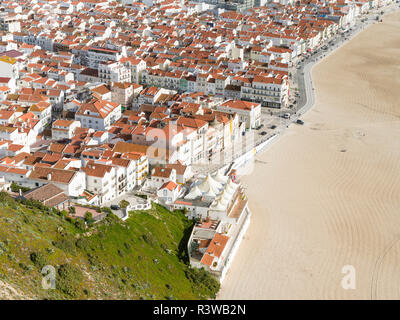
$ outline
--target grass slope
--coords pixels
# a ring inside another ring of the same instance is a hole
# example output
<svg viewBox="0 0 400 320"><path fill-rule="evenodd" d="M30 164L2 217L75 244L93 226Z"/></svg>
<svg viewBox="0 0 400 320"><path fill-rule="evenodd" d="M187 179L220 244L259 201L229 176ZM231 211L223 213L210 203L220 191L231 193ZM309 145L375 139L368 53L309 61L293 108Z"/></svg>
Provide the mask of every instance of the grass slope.
<svg viewBox="0 0 400 320"><path fill-rule="evenodd" d="M189 269L187 260L186 245L193 224L180 212L171 212L155 203L150 211L132 211L130 217L126 222L122 222L111 213L105 220L83 231L81 225L66 217L58 210L47 208L39 203L30 201L20 202L14 200L4 193L0 193L0 285L0 298L69 299L201 299L214 298L219 288L218 282L205 271ZM56 289L43 290L41 268L46 265L54 266L56 274ZM6 286L13 288L7 291Z"/></svg>

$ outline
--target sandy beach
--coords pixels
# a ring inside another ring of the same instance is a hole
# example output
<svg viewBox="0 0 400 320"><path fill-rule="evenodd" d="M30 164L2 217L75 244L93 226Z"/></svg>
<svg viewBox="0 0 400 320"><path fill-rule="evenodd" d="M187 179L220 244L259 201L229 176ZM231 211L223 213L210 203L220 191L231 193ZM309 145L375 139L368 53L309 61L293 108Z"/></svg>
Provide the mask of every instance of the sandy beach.
<svg viewBox="0 0 400 320"><path fill-rule="evenodd" d="M221 288L219 299L400 299L400 12L383 17L383 22L374 24L315 66L312 71L312 75L316 94L316 105L301 118L306 122L304 126L292 125L281 138L256 157L254 173L240 178L247 190L252 216L251 224ZM342 289L341 281L344 276L341 269L346 265L354 266L356 273L356 289Z"/></svg>

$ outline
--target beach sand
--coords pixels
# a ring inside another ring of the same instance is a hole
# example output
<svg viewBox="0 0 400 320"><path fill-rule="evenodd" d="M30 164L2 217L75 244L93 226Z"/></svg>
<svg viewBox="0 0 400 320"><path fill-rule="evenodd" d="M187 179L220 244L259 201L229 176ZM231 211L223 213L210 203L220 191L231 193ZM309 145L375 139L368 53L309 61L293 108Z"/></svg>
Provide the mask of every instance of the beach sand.
<svg viewBox="0 0 400 320"><path fill-rule="evenodd" d="M383 23L375 23L315 66L312 71L312 75L316 94L316 105L301 118L305 121L305 126L291 125L282 137L257 156L253 173L240 179L246 188L252 215L251 224L225 279L218 298L223 299L400 299L400 12L383 17ZM342 289L341 282L343 277L342 268L347 265L355 266L355 289Z"/></svg>

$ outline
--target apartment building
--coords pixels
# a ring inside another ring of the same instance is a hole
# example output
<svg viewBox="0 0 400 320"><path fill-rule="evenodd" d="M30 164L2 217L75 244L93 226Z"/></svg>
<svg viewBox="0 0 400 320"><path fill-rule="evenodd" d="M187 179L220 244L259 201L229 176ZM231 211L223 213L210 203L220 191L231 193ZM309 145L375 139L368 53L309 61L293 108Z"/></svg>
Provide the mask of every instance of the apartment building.
<svg viewBox="0 0 400 320"><path fill-rule="evenodd" d="M193 129L194 133L187 135L188 140L191 145L191 162L196 163L194 162L199 162L206 158L207 150L207 145L206 141L212 136L206 134L209 132L209 125L206 121L199 119L184 117L178 117L176 124L185 128L189 128Z"/></svg>
<svg viewBox="0 0 400 320"><path fill-rule="evenodd" d="M238 114L240 123L245 123L246 129L253 129L257 127L261 124L261 105L260 103L238 100L229 100L216 107L216 111L217 110L231 114Z"/></svg>
<svg viewBox="0 0 400 320"><path fill-rule="evenodd" d="M112 93L112 97L111 100L121 105L121 107L125 109L126 108L130 107L133 101L134 97L134 88L133 84L126 82L114 82L111 89Z"/></svg>
<svg viewBox="0 0 400 320"><path fill-rule="evenodd" d="M20 32L21 26L19 19L19 15L11 15L7 13L2 13L0 16L0 29L1 31L14 32Z"/></svg>
<svg viewBox="0 0 400 320"><path fill-rule="evenodd" d="M131 78L130 82L138 83L138 84L142 82L142 75L143 73L146 69L146 63L144 60L136 58L130 57L122 57L120 61L124 66L130 70L131 74Z"/></svg>
<svg viewBox="0 0 400 320"><path fill-rule="evenodd" d="M86 50L80 52L81 58L81 63L88 66L90 68L97 68L100 63L110 61L119 61L122 56L126 56L123 50L119 50L107 48L99 47L90 47Z"/></svg>
<svg viewBox="0 0 400 320"><path fill-rule="evenodd" d="M82 170L86 176L86 189L91 192L98 195L99 205L112 200L118 195L117 189L118 190L116 169L110 165L100 164L90 160Z"/></svg>
<svg viewBox="0 0 400 320"><path fill-rule="evenodd" d="M100 62L98 65L98 77L104 82L119 82L121 83L126 82L130 82L131 80L131 71L118 61L103 61L105 62Z"/></svg>
<svg viewBox="0 0 400 320"><path fill-rule="evenodd" d="M137 183L137 172L136 174L137 168L137 161L133 159L111 158L111 165L116 169L117 189L117 196L118 196L126 192L131 191L136 187Z"/></svg>
<svg viewBox="0 0 400 320"><path fill-rule="evenodd" d="M147 157L144 153L134 152L127 152L121 154L121 159L126 159L131 160L135 162L135 169L134 171L135 175L134 179L136 187L137 186L141 186L144 182L149 173L149 162Z"/></svg>
<svg viewBox="0 0 400 320"><path fill-rule="evenodd" d="M288 102L289 90L288 83L287 79L270 77L260 76L255 76L251 82L245 83L241 88L241 99L244 100L257 102L264 106L278 108L285 107Z"/></svg>

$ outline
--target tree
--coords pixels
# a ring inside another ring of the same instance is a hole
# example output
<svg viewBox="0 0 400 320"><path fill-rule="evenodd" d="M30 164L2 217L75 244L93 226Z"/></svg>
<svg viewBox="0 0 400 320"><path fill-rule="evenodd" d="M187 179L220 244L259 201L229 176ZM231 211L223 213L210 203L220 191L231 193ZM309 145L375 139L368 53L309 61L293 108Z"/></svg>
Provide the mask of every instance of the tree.
<svg viewBox="0 0 400 320"><path fill-rule="evenodd" d="M85 218L84 216L85 221L89 226L93 224L96 221L93 218L93 216L91 212L87 211L85 214Z"/></svg>
<svg viewBox="0 0 400 320"><path fill-rule="evenodd" d="M76 212L76 208L74 206L70 206L72 207L69 207L69 213L71 214L75 214Z"/></svg>
<svg viewBox="0 0 400 320"><path fill-rule="evenodd" d="M126 200L121 200L119 204L121 208L126 208L131 204Z"/></svg>

